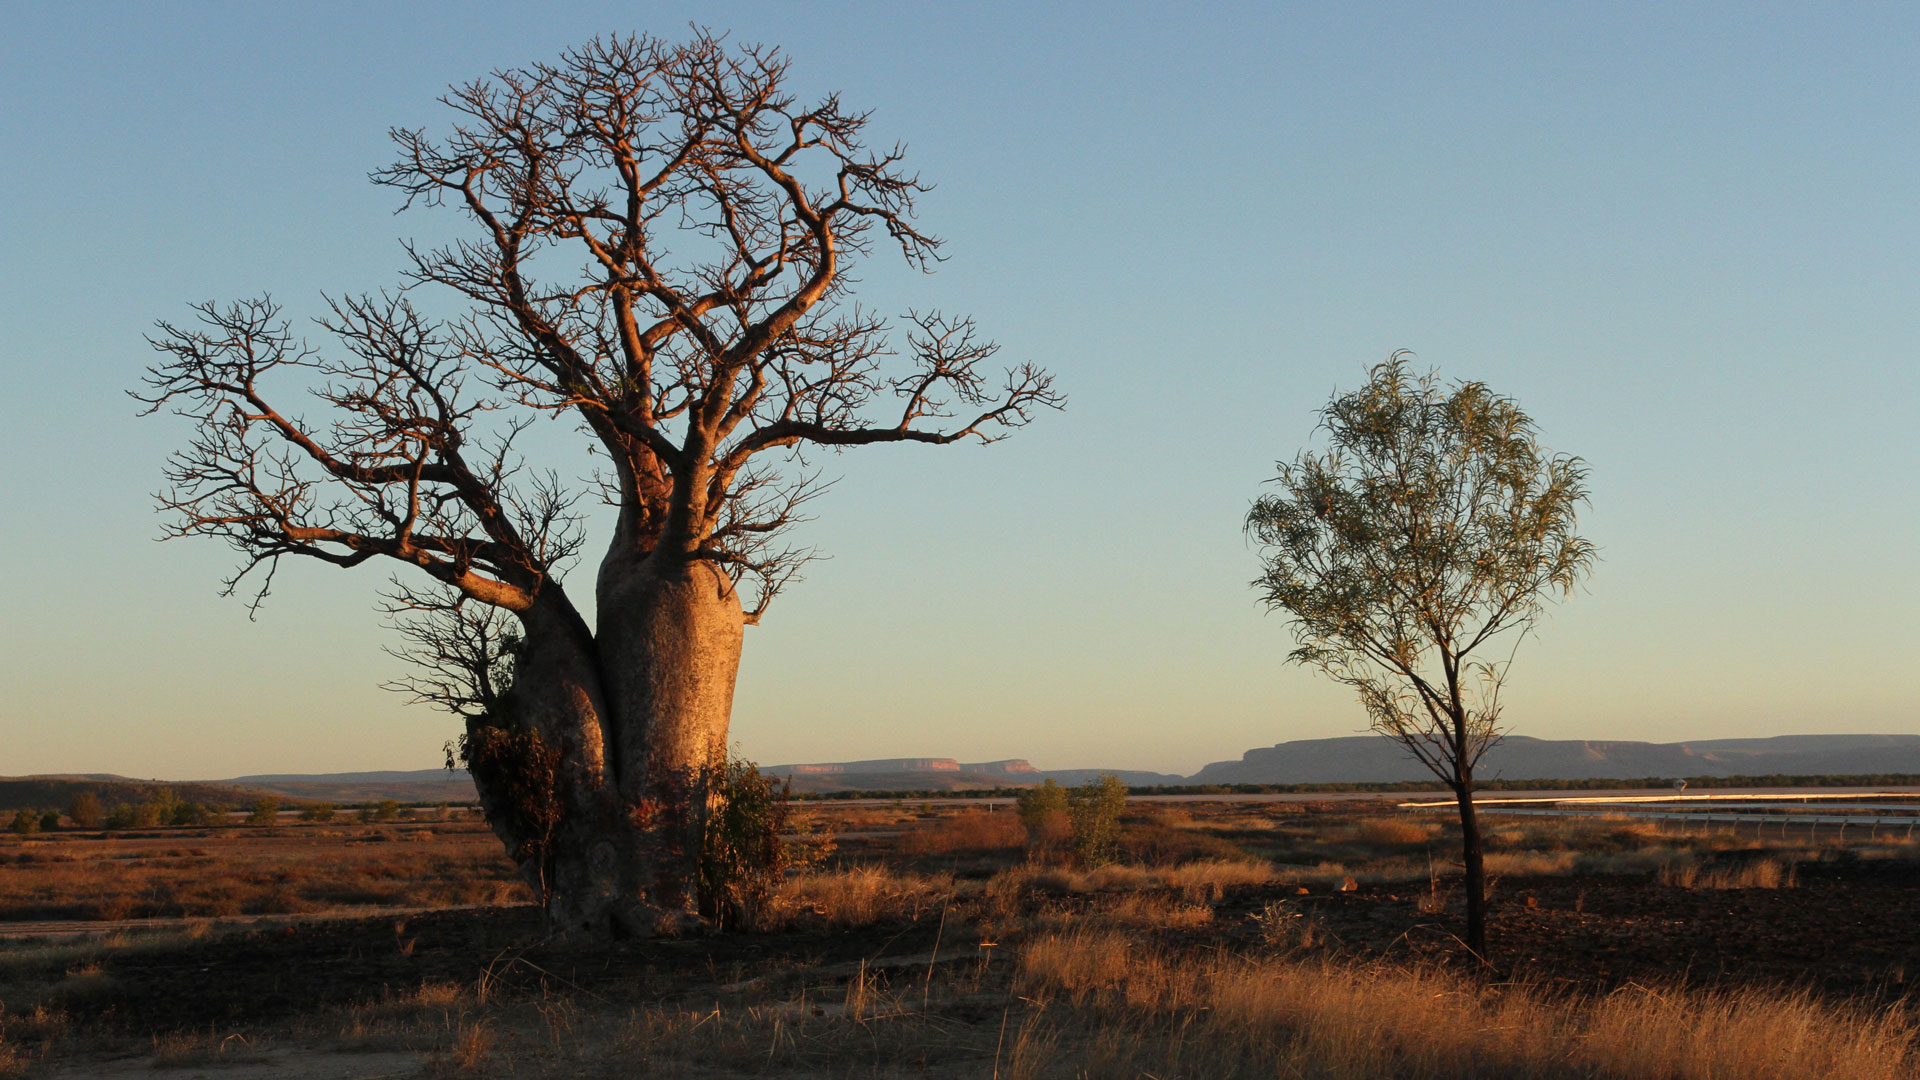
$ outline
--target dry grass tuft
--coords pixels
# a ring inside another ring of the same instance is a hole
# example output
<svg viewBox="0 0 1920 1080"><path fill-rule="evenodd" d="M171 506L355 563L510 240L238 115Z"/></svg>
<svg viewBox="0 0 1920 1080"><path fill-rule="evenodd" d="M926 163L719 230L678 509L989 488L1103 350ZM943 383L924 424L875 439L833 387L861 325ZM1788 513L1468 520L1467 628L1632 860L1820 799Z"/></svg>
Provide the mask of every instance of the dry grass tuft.
<svg viewBox="0 0 1920 1080"><path fill-rule="evenodd" d="M1401 818L1367 818L1354 822L1349 831L1354 842L1377 848L1397 848L1423 846L1432 840L1439 830L1433 823L1411 821Z"/></svg>
<svg viewBox="0 0 1920 1080"><path fill-rule="evenodd" d="M445 1051L429 1057L425 1069L426 1075L440 1077L461 1077L483 1075L492 1071L498 1039L490 1023L483 1021L475 1023L461 1023L456 1026L451 1042Z"/></svg>
<svg viewBox="0 0 1920 1080"><path fill-rule="evenodd" d="M1663 863L1657 873L1657 880L1662 884L1685 889L1768 889L1791 888L1798 886L1797 867L1772 858L1763 858L1736 865L1717 868L1706 868L1691 862L1676 866L1671 863Z"/></svg>
<svg viewBox="0 0 1920 1080"><path fill-rule="evenodd" d="M215 1028L204 1032L178 1032L154 1035L152 1042L152 1067L156 1069L193 1068L214 1065L231 1065L257 1063L267 1060L265 1042L236 1032L221 1034Z"/></svg>
<svg viewBox="0 0 1920 1080"><path fill-rule="evenodd" d="M882 866L866 865L803 874L787 880L776 893L765 926L771 929L814 923L843 927L859 926L895 918L916 918L954 892L952 877L945 874L927 876L892 873Z"/></svg>
<svg viewBox="0 0 1920 1080"><path fill-rule="evenodd" d="M1118 927L1135 927L1153 929L1188 929L1208 925L1213 920L1213 909L1207 904L1186 902L1167 894L1132 892L1122 894L1095 906L1092 917L1099 924Z"/></svg>

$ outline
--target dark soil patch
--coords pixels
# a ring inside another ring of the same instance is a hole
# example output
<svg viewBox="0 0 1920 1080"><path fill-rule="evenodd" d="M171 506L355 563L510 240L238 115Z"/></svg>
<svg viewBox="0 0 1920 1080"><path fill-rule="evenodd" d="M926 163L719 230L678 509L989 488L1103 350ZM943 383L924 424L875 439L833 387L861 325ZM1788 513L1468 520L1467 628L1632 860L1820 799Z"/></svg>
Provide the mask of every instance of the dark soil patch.
<svg viewBox="0 0 1920 1080"><path fill-rule="evenodd" d="M937 929L932 923L758 935L750 934L603 944L542 942L538 911L524 907L435 913L396 918L336 919L276 927L159 950L131 950L110 956L97 980L63 1005L78 1019L138 1034L227 1025L265 1025L294 1020L327 1009L405 996L427 982L452 982L473 989L484 976L495 1000L559 992L637 1005L656 1002L790 970L928 949Z"/></svg>
<svg viewBox="0 0 1920 1080"><path fill-rule="evenodd" d="M1498 882L1490 906L1489 934L1494 976L1602 993L1629 983L1685 981L1695 985L1762 985L1811 990L1823 996L1888 1001L1908 998L1920 971L1920 863L1846 861L1803 865L1798 887L1775 889L1686 889L1659 884L1652 876L1511 877ZM1255 890L1233 896L1216 914L1221 930L1248 937L1253 929L1247 916L1272 899L1284 899L1317 922L1334 951L1362 957L1399 958L1455 964L1471 962L1462 945L1464 919L1458 889L1440 914L1423 914L1407 885L1363 887L1352 892L1296 896L1289 890Z"/></svg>

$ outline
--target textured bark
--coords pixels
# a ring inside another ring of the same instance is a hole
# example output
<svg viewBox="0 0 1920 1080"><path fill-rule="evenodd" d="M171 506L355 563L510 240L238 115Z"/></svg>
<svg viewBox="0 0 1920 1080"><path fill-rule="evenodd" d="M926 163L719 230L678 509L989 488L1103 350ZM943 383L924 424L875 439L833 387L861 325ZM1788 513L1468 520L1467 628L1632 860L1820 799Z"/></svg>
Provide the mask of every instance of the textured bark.
<svg viewBox="0 0 1920 1080"><path fill-rule="evenodd" d="M708 563L646 558L622 564L611 558L601 580L598 640L577 619L557 618L538 606L522 617L525 638L517 680L496 716L469 723L469 760L489 822L547 908L551 929L569 935L642 935L695 920L700 863L712 780L724 765L732 695L743 638L743 613L729 578ZM489 757L486 739L513 739Z"/></svg>
<svg viewBox="0 0 1920 1080"><path fill-rule="evenodd" d="M626 568L611 560L601 575L599 656L616 717L608 752L617 772L617 795L645 832L650 875L647 890L663 909L693 911L697 904L698 863L710 800L709 781L725 763L731 705L744 636L744 614L731 581L709 563L650 558Z"/></svg>

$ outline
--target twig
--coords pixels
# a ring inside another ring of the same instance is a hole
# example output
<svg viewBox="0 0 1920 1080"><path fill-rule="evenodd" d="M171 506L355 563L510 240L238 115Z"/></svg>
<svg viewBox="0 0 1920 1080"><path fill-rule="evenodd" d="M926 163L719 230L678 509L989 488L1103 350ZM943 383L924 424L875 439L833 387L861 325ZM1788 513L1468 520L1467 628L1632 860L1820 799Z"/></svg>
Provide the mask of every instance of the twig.
<svg viewBox="0 0 1920 1080"><path fill-rule="evenodd" d="M930 999L930 984L943 934L945 921L949 909L949 905L943 905L939 926L936 933L936 940L931 951L926 975L923 985L923 1002L922 1013L928 1011Z"/></svg>

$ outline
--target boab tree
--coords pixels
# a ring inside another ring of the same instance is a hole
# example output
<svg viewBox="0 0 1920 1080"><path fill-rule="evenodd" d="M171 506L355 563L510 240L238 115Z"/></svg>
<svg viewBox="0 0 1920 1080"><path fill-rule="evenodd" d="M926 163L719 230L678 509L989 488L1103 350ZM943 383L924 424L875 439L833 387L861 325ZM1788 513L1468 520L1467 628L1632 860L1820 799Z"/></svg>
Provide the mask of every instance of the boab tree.
<svg viewBox="0 0 1920 1080"><path fill-rule="evenodd" d="M328 348L306 344L267 298L197 306L195 323L160 326L144 403L190 417L196 432L167 468L170 535L222 537L243 556L227 591L251 587L257 605L282 558L408 565L390 598L423 672L407 686L466 717L457 753L474 774L488 818L563 932L648 932L697 911L701 839L722 764L743 627L757 621L804 554L780 540L819 478L801 452L888 442L992 441L1059 401L1048 374L1032 366L989 371L995 348L965 319L909 314L904 334L847 301L851 261L879 243L927 269L939 247L912 216L923 183L903 167L900 147L873 152L861 142L868 117L831 96L805 105L786 89L787 58L703 34L679 44L643 37L596 40L549 63L493 73L442 98L457 118L446 134L396 129L399 158L372 178L405 194L405 206L452 207L473 233L444 247L408 246L408 290L328 301ZM605 462L600 487L618 512L594 582L595 624L590 627L560 573L585 542L576 491L523 465L513 441L540 413L570 418ZM432 318L411 301L423 286L445 287L459 302L451 318ZM320 412L303 415L286 397L309 388Z"/></svg>
<svg viewBox="0 0 1920 1080"><path fill-rule="evenodd" d="M1469 949L1486 957L1484 862L1473 800L1477 766L1502 734L1500 692L1517 645L1533 628L1552 594L1568 594L1590 570L1595 549L1575 532L1578 508L1586 499L1586 467L1579 458L1551 454L1538 443L1534 423L1514 402L1473 381L1445 388L1434 374L1412 375L1404 352L1375 367L1366 386L1331 400L1320 414L1331 447L1277 464L1280 492L1257 499L1245 525L1262 549L1266 570L1255 583L1268 607L1291 614L1297 645L1288 659L1313 666L1357 690L1374 730L1396 739L1453 791L1461 823Z"/></svg>

